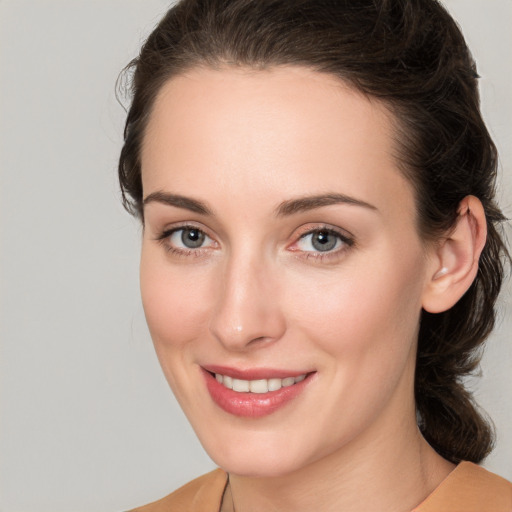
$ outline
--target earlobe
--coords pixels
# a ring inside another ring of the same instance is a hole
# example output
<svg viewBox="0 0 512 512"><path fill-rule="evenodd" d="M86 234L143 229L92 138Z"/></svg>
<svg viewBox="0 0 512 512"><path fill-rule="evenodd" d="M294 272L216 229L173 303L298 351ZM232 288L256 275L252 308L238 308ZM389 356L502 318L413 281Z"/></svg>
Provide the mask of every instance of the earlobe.
<svg viewBox="0 0 512 512"><path fill-rule="evenodd" d="M425 310L431 313L439 313L450 309L464 294L472 284L477 274L480 255L485 245L487 233L487 227L485 213L480 200L473 196L466 196L459 205L458 216L455 226L436 248L430 272L432 276L428 278L424 292L422 305Z"/></svg>

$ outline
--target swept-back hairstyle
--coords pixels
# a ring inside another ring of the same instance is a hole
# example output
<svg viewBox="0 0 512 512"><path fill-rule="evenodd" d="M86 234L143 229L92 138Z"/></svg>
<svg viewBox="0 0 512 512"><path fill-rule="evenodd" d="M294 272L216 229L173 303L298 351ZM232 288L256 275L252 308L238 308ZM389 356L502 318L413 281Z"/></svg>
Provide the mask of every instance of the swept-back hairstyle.
<svg viewBox="0 0 512 512"><path fill-rule="evenodd" d="M439 315L422 312L418 348L415 388L418 423L425 438L444 457L456 463L462 459L479 462L493 449L493 431L464 386L463 377L473 372L478 365L481 345L494 326L495 316L494 306L502 283L507 250L496 228L504 218L494 201L497 160L496 150L480 114L476 67L459 28L443 7L436 0L182 0L170 9L148 38L137 57L124 70L130 82L132 99L125 126L124 142L119 161L119 178L125 207L143 220L140 152L146 126L157 94L167 80L195 66L218 68L225 66L242 66L259 69L285 65L305 66L316 71L333 75L362 93L380 100L394 116L397 166L412 185L415 192L418 231L425 241L434 242L441 238L455 225L459 202L467 195L474 195L482 201L487 220L488 238L480 260L478 275L469 290L453 308Z"/></svg>

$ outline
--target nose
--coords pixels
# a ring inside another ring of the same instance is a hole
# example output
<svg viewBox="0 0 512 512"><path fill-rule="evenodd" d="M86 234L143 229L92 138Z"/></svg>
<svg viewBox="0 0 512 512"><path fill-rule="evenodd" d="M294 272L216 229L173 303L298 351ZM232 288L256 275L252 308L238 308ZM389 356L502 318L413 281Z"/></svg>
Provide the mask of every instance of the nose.
<svg viewBox="0 0 512 512"><path fill-rule="evenodd" d="M211 318L209 327L212 334L228 351L245 351L268 345L282 337L286 329L285 318L279 305L278 294L279 286L276 277L276 269L272 269L272 265L265 265L262 259L252 258L232 258L227 264L222 276L222 281L217 292L215 305Z"/></svg>

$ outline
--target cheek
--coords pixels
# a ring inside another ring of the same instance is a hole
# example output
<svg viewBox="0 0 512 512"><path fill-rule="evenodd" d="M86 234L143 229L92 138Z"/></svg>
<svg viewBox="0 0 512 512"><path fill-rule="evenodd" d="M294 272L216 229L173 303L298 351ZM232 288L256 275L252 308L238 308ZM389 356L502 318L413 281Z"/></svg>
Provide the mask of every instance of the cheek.
<svg viewBox="0 0 512 512"><path fill-rule="evenodd" d="M199 380L190 377L190 371L195 368L194 349L200 342L201 335L208 329L208 320L211 307L207 299L209 295L209 280L198 270L191 271L184 266L170 265L166 260L166 255L151 248L143 247L140 270L141 295L147 323L155 349L158 358L164 374L176 398L185 412L190 412L190 406L194 403L193 396L198 393Z"/></svg>
<svg viewBox="0 0 512 512"><path fill-rule="evenodd" d="M142 301L148 326L157 351L164 349L169 350L182 347L197 338L203 327L207 324L210 306L207 298L209 294L209 283L201 269L192 271L184 267L168 265L165 260L165 255L154 254L152 250L143 248L141 259L140 278Z"/></svg>
<svg viewBox="0 0 512 512"><path fill-rule="evenodd" d="M421 288L418 284L418 266L414 260L396 271L386 262L375 262L371 265L354 266L328 276L301 276L301 288L309 293L295 293L293 322L298 330L295 337L307 341L310 351L317 356L318 368L332 393L318 399L323 401L325 414L315 419L315 424L311 428L318 432L336 432L329 444L330 448L349 439L368 426L393 397L397 395L402 408L410 406L416 341L421 307Z"/></svg>
<svg viewBox="0 0 512 512"><path fill-rule="evenodd" d="M293 308L294 322L300 325L307 338L314 340L326 352L345 361L349 361L348 357L359 358L373 357L375 360L395 354L397 350L408 351L416 336L421 308L421 286L418 279L421 263L420 258L412 256L403 264L398 266L392 263L392 257L366 263L362 260L331 274L314 275L306 273L294 278L297 285L296 292L293 296Z"/></svg>

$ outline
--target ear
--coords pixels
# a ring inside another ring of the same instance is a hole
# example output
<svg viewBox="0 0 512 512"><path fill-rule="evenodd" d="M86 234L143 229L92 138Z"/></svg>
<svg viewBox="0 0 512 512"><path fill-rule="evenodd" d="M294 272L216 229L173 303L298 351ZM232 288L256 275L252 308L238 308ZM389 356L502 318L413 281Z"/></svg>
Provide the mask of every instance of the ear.
<svg viewBox="0 0 512 512"><path fill-rule="evenodd" d="M458 216L455 227L448 234L433 250L428 278L424 291L422 305L425 310L431 313L439 313L450 309L464 294L472 284L477 274L480 255L485 245L487 233L487 224L484 210L481 201L473 196L466 196L459 205Z"/></svg>

